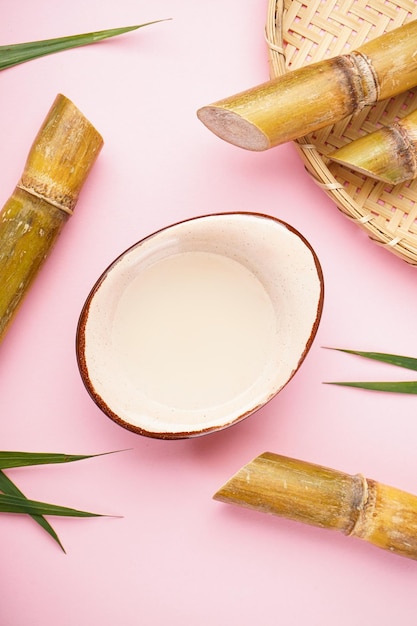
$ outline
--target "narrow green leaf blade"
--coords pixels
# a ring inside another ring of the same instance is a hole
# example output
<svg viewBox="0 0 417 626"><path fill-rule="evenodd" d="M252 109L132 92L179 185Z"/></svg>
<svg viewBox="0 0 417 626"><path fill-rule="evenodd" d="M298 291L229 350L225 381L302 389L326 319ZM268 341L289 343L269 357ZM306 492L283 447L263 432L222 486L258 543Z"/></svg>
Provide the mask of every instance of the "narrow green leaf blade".
<svg viewBox="0 0 417 626"><path fill-rule="evenodd" d="M22 513L32 515L47 515L71 517L102 517L102 515L66 507L27 499L28 498L7 494L0 494L0 512L7 513Z"/></svg>
<svg viewBox="0 0 417 626"><path fill-rule="evenodd" d="M44 56L58 52L74 48L93 44L105 39L121 35L165 20L157 20L143 24L118 28L57 38L30 42L25 43L0 46L0 71L22 63Z"/></svg>
<svg viewBox="0 0 417 626"><path fill-rule="evenodd" d="M351 387L375 391L408 394L417 394L417 381L402 381L398 382L328 382L324 384Z"/></svg>
<svg viewBox="0 0 417 626"><path fill-rule="evenodd" d="M404 368L415 371L417 371L417 359L405 356L384 353L378 352L368 352L343 349L335 348L331 348L331 349L365 358L374 360L385 363Z"/></svg>
<svg viewBox="0 0 417 626"><path fill-rule="evenodd" d="M24 498L26 497L24 495L18 488L2 470L0 470L0 491L5 494L12 495ZM31 514L32 519L42 527L58 544L65 553L65 550L57 534L53 528L47 520L41 515L35 514Z"/></svg>
<svg viewBox="0 0 417 626"><path fill-rule="evenodd" d="M112 452L91 455L73 455L58 453L39 453L12 451L0 451L0 469L4 469L27 466L50 464L55 464L73 462L110 454L112 454Z"/></svg>

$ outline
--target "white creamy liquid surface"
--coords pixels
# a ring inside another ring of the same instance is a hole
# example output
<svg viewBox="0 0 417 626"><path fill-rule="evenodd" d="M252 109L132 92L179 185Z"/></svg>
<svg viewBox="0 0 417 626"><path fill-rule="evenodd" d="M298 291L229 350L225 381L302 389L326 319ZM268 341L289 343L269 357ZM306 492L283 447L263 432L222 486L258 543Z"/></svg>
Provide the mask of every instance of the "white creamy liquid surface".
<svg viewBox="0 0 417 626"><path fill-rule="evenodd" d="M259 280L243 265L225 256L207 252L183 252L161 260L147 268L128 284L121 297L114 316L112 331L113 349L120 369L140 393L155 402L182 410L204 410L233 400L257 381L269 360L276 341L276 317L271 301Z"/></svg>

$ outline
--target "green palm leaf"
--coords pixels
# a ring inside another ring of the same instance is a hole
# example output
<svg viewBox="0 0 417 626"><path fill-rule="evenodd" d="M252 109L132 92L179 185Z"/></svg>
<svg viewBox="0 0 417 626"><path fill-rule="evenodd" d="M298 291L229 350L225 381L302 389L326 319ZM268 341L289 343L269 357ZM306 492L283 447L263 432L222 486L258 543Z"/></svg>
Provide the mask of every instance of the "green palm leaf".
<svg viewBox="0 0 417 626"><path fill-rule="evenodd" d="M417 394L417 381L402 381L398 382L336 382L324 383L326 384L358 388L374 391L378 391L407 394Z"/></svg>
<svg viewBox="0 0 417 626"><path fill-rule="evenodd" d="M404 368L415 371L417 371L417 359L409 357L398 355L384 353L378 352L370 352L358 351L343 349L335 348L331 348L331 349L365 358L374 360L385 363Z"/></svg>
<svg viewBox="0 0 417 626"><path fill-rule="evenodd" d="M25 43L0 46L0 71L11 67L43 56L74 48L93 44L105 39L121 35L165 20L158 20L144 24L105 30L52 39L29 42Z"/></svg>
<svg viewBox="0 0 417 626"><path fill-rule="evenodd" d="M66 463L111 454L112 452L90 455L73 455L58 453L38 453L14 451L0 451L0 493L0 513L12 513L27 514L47 532L59 545L63 551L65 551L57 534L50 524L43 515L49 515L79 517L97 517L101 515L35 501L27 499L26 497L3 471L5 469L46 464Z"/></svg>
<svg viewBox="0 0 417 626"><path fill-rule="evenodd" d="M24 495L17 487L6 475L1 469L0 472L0 491L7 495L17 496L25 499ZM65 553L65 550L57 534L48 521L41 515L32 513L31 515L32 519L40 525L58 544Z"/></svg>
<svg viewBox="0 0 417 626"><path fill-rule="evenodd" d="M27 499L27 498L15 495L7 494L0 494L0 512L7 513L22 513L32 515L49 515L58 516L81 517L102 517L102 515L78 510L76 509L46 503Z"/></svg>
<svg viewBox="0 0 417 626"><path fill-rule="evenodd" d="M58 453L39 453L10 451L0 451L0 469L5 469L28 466L47 464L52 464L65 463L92 458L109 454L113 452L91 455L73 455Z"/></svg>
<svg viewBox="0 0 417 626"><path fill-rule="evenodd" d="M417 381L390 381L386 382L332 382L328 384L365 389L367 390L407 394L417 394ZM400 355L377 352L371 352L359 351L335 348L330 348L335 350L392 365L414 371L417 371L417 359L415 358Z"/></svg>

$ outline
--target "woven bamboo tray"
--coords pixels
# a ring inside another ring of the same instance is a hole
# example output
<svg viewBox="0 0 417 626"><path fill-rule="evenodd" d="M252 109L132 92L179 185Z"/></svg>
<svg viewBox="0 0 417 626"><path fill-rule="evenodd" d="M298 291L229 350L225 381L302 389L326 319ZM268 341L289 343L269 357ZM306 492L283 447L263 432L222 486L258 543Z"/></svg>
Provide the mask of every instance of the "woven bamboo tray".
<svg viewBox="0 0 417 626"><path fill-rule="evenodd" d="M369 133L402 117L417 108L417 88L363 110L358 114L300 139L294 142L307 171L344 214L365 230L370 238L410 264L417 265L417 180L394 186L379 182L328 160L325 156L345 144L364 134ZM367 41L417 18L417 0L402 0L395 2L380 0L302 0L269 0L266 29L271 79L299 67L326 58L346 53Z"/></svg>

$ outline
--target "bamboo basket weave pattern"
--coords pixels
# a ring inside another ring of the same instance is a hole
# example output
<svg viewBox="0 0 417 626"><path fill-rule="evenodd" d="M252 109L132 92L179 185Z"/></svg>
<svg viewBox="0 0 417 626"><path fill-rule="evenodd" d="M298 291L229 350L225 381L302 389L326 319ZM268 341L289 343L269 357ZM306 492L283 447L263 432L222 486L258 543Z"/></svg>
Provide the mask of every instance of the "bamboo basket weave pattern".
<svg viewBox="0 0 417 626"><path fill-rule="evenodd" d="M365 230L372 240L384 246L410 264L417 265L417 179L394 186L374 180L328 160L325 156L345 144L365 134L387 125L417 109L417 88L364 109L359 113L340 122L299 139L294 142L307 171L344 214ZM367 41L417 18L417 2L413 0L402 0L395 2L380 0L269 0L266 28L271 79L304 65L349 52Z"/></svg>

